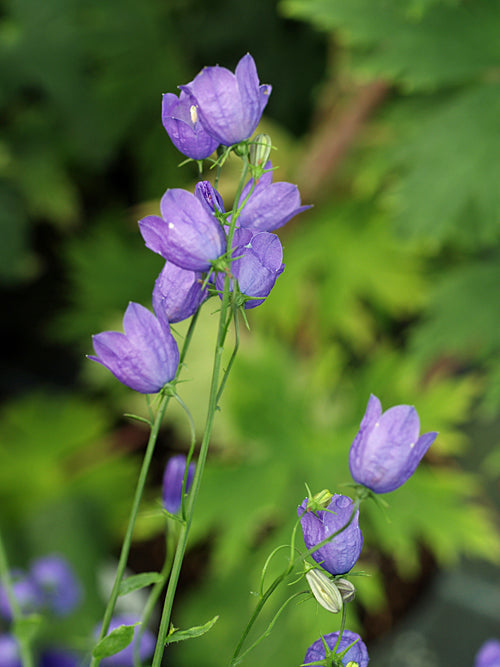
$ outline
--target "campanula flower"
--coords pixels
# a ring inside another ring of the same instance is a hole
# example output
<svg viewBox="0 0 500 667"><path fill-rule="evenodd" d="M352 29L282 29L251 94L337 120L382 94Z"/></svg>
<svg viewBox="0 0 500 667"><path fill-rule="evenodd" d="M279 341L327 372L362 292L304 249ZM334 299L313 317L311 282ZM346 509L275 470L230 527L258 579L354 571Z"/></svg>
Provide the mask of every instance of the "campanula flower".
<svg viewBox="0 0 500 667"><path fill-rule="evenodd" d="M81 587L72 569L67 561L63 558L56 555L36 559L31 568L31 575L41 592L44 606L54 613L61 616L69 613L79 604L82 594Z"/></svg>
<svg viewBox="0 0 500 667"><path fill-rule="evenodd" d="M306 498L298 508L297 512L301 522L305 544L308 550L315 546L348 524L353 508L353 501L348 497L334 493L330 502L326 508L315 512L308 510L308 499ZM358 559L362 549L363 538L359 525L359 510L357 510L350 524L340 533L312 554L312 558L331 574L335 575L347 573L354 565Z"/></svg>
<svg viewBox="0 0 500 667"><path fill-rule="evenodd" d="M171 93L164 94L162 100L162 123L172 142L181 153L195 160L201 160L211 155L220 143L206 131L198 118L197 107L190 95L182 91L179 97Z"/></svg>
<svg viewBox="0 0 500 667"><path fill-rule="evenodd" d="M11 634L0 634L0 657L1 659L0 664L4 667L22 667L22 663L21 659L19 646L17 640Z"/></svg>
<svg viewBox="0 0 500 667"><path fill-rule="evenodd" d="M227 146L236 144L249 138L257 127L271 92L271 85L260 85L255 62L250 54L246 54L239 62L234 73L221 66L205 67L189 84L180 86L181 90L189 94L197 106L197 114L206 131L220 143Z"/></svg>
<svg viewBox="0 0 500 667"><path fill-rule="evenodd" d="M208 290L202 286L203 280L201 272L188 271L179 267L171 262L167 262L155 282L152 298L154 311L157 315L164 314L170 323L179 322L193 315L208 296Z"/></svg>
<svg viewBox="0 0 500 667"><path fill-rule="evenodd" d="M223 200L221 196L209 181L198 181L195 187L195 195L207 209L210 214L215 212L224 213L225 211Z"/></svg>
<svg viewBox="0 0 500 667"><path fill-rule="evenodd" d="M182 268L193 271L207 271L211 266L212 262L222 255L226 249L226 236L218 221L197 196L183 189L174 188L166 191L161 200L160 208L162 217L152 215L146 217L139 221L140 230L147 247Z"/></svg>
<svg viewBox="0 0 500 667"><path fill-rule="evenodd" d="M346 649L354 642L356 642L347 652L342 659L342 664L347 666L350 661L356 664L360 667L366 667L369 662L368 652L366 646L358 634L348 630L344 630L338 646L336 650L336 654L342 653ZM325 648L321 637L309 647L306 653L303 664L304 665L321 661L326 659ZM331 651L333 650L338 638L339 632L322 635Z"/></svg>
<svg viewBox="0 0 500 667"><path fill-rule="evenodd" d="M349 457L349 466L353 479L376 493L386 493L394 490L403 484L414 472L422 458L436 438L437 432L428 432L419 437L420 425L418 414L413 406L399 405L391 408L382 414L381 404L378 398L371 394L358 432L351 446Z"/></svg>
<svg viewBox="0 0 500 667"><path fill-rule="evenodd" d="M257 231L273 231L283 226L296 215L310 208L310 205L301 205L300 193L296 185L286 182L272 182L272 172L267 170L256 182L252 179L245 185L239 200L239 207L250 194L248 200L244 205L237 219L237 225ZM265 168L270 170L273 166L268 162Z"/></svg>
<svg viewBox="0 0 500 667"><path fill-rule="evenodd" d="M115 375L120 382L141 393L155 393L160 391L164 385L175 377L179 361L179 353L176 342L171 333L168 321L160 316L156 318L150 311L139 304L130 302L123 318L124 333L106 331L93 336L93 343L96 356L89 356L88 358L102 364Z"/></svg>
<svg viewBox="0 0 500 667"><path fill-rule="evenodd" d="M474 667L500 667L500 641L496 639L488 639L481 647L475 658Z"/></svg>
<svg viewBox="0 0 500 667"><path fill-rule="evenodd" d="M102 659L100 663L102 667L133 667L134 663L134 655L137 631L137 625L134 629L134 638L131 643L120 652L108 657ZM147 660L154 652L156 641L152 633L146 629L141 636L139 654L141 661ZM135 625L140 619L132 615L125 614L112 618L109 627L108 634L122 625ZM100 631L100 625L96 630L96 636Z"/></svg>
<svg viewBox="0 0 500 667"><path fill-rule="evenodd" d="M165 469L163 479L163 504L166 510L171 514L176 514L179 510L181 506L182 487L187 461L185 455L178 455L170 458ZM189 466L186 484L186 493L189 492L193 479L195 471L195 463L191 462Z"/></svg>
<svg viewBox="0 0 500 667"><path fill-rule="evenodd" d="M12 584L12 590L21 612L28 614L37 610L42 606L42 599L41 592L36 583L30 576L20 570L15 569L11 572ZM6 619L11 620L13 616L10 603L5 589L0 586L0 615Z"/></svg>

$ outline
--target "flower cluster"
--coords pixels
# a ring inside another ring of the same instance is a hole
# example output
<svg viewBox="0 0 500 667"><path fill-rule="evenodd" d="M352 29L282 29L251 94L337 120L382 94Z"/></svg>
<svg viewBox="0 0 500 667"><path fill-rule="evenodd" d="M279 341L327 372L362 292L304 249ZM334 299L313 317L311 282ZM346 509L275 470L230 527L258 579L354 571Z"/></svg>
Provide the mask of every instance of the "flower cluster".
<svg viewBox="0 0 500 667"><path fill-rule="evenodd" d="M272 163L268 159L271 148L270 141L266 134L250 140L270 96L271 86L260 84L253 58L249 53L239 61L234 74L222 66L206 67L189 83L180 87L180 95L164 94L162 104L162 122L173 144L189 158L199 161L209 157L220 145L236 152L250 169L250 179L241 183L240 194L231 210L226 210L221 196L209 181L200 181L193 192L178 188L167 189L160 201L160 215L149 215L139 221L139 228L147 248L163 257L167 261L155 284L152 298L154 314L138 304L130 302L123 320L124 333L108 331L93 336L95 355L89 357L105 366L124 384L140 393L157 393L176 376L179 360L179 352L169 325L191 317L209 296L223 293L226 284L235 307L247 309L257 306L267 297L284 268L281 241L272 232L309 207L301 205L298 188L290 183L272 181Z"/></svg>
<svg viewBox="0 0 500 667"><path fill-rule="evenodd" d="M395 490L407 481L436 437L435 431L420 435L420 424L418 415L414 407L406 405L395 406L383 413L379 399L371 395L358 432L350 448L349 463L353 479L359 486L358 500L354 501L348 497L323 491L310 498L306 498L297 509L307 550L321 568L312 567L305 575L316 600L327 610L337 614L345 603L354 599L355 589L349 580L338 576L348 574L360 556L363 544L363 538L359 525L359 501L369 493L385 493ZM365 667L369 660L367 649L360 636L344 629L341 633L332 633L321 637L308 648L303 665L328 663ZM484 649L485 655L495 650L495 646L489 645Z"/></svg>

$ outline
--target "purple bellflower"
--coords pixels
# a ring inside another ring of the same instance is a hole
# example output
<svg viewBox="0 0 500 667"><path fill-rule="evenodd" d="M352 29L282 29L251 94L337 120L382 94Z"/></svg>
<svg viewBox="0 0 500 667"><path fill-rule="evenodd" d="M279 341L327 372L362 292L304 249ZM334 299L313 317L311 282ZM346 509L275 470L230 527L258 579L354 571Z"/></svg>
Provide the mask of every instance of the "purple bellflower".
<svg viewBox="0 0 500 667"><path fill-rule="evenodd" d="M180 267L192 271L207 271L211 266L212 262L222 255L226 249L226 236L215 216L209 211L205 201L186 190L176 188L167 190L163 196L160 203L161 217L152 215L146 217L139 221L140 230L147 247Z"/></svg>
<svg viewBox="0 0 500 667"><path fill-rule="evenodd" d="M80 601L82 594L81 587L73 571L67 561L63 558L56 555L36 559L31 568L31 575L41 591L44 606L57 615L63 616L73 611Z"/></svg>
<svg viewBox="0 0 500 667"><path fill-rule="evenodd" d="M152 296L153 302L153 308L158 317L165 316L170 323L179 322L193 315L208 296L208 290L202 287L203 280L201 272L188 271L179 267L171 262L167 262L155 282Z"/></svg>
<svg viewBox="0 0 500 667"><path fill-rule="evenodd" d="M234 73L221 66L205 67L189 84L179 87L191 96L197 106L198 117L208 133L220 143L226 146L236 144L249 138L257 127L271 92L271 85L260 85L254 60L250 54L246 54L239 62Z"/></svg>
<svg viewBox="0 0 500 667"><path fill-rule="evenodd" d="M96 356L87 357L101 364L111 371L120 382L140 393L156 393L175 377L179 361L179 351L175 340L170 332L168 321L160 315L156 318L150 311L139 304L130 302L123 318L124 333L106 331L93 336L93 343Z"/></svg>
<svg viewBox="0 0 500 667"><path fill-rule="evenodd" d="M474 667L500 667L500 641L496 639L488 639L481 647L475 658Z"/></svg>
<svg viewBox="0 0 500 667"><path fill-rule="evenodd" d="M209 181L198 181L195 187L195 195L207 209L210 214L214 212L224 213L225 211L223 200L221 196L215 188L211 184Z"/></svg>
<svg viewBox="0 0 500 667"><path fill-rule="evenodd" d="M16 570L11 571L12 583L12 590L21 612L28 614L39 609L43 605L41 592L36 583L32 578L20 570ZM12 620L13 616L10 603L5 589L0 586L0 615L4 617L8 621Z"/></svg>
<svg viewBox="0 0 500 667"><path fill-rule="evenodd" d="M265 171L256 184L253 178L246 184L239 200L239 206L251 192L248 200L243 207L237 219L237 225L257 231L273 231L285 225L290 219L311 207L310 205L301 205L300 193L296 185L286 182L272 182L272 171ZM269 161L265 168L269 170L273 167Z"/></svg>
<svg viewBox="0 0 500 667"><path fill-rule="evenodd" d="M171 514L176 514L179 510L181 506L182 487L187 461L185 455L178 455L170 458L165 469L163 479L163 488L162 495L164 508ZM186 493L188 493L192 483L195 471L195 464L193 461L189 466L186 484Z"/></svg>
<svg viewBox="0 0 500 667"><path fill-rule="evenodd" d="M428 432L419 437L420 425L418 414L413 406L399 405L391 408L382 414L381 404L378 398L371 394L358 432L351 446L349 456L349 466L353 479L376 493L385 493L395 490L408 480L415 471L419 463L437 436L436 432Z"/></svg>
<svg viewBox="0 0 500 667"><path fill-rule="evenodd" d="M342 664L347 666L350 661L361 667L366 667L369 662L369 656L366 646L358 634L348 630L344 630L335 654L341 653L354 642L356 642L349 650L342 659ZM304 665L321 661L326 659L325 648L321 637L309 647L306 653L303 664ZM335 632L322 636L331 650L333 650L338 638L339 633Z"/></svg>
<svg viewBox="0 0 500 667"><path fill-rule="evenodd" d="M11 634L0 634L0 664L4 667L22 667L22 663L21 659L19 646L17 641Z"/></svg>
<svg viewBox="0 0 500 667"><path fill-rule="evenodd" d="M340 529L348 523L353 509L353 501L348 497L334 493L326 509L315 512L307 511L308 499L306 498L298 508L297 512L301 522L305 545L308 550L315 546ZM333 575L344 574L350 571L358 559L362 549L363 538L359 525L359 510L356 510L353 520L344 530L311 555L314 560L321 565L323 569Z"/></svg>
<svg viewBox="0 0 500 667"><path fill-rule="evenodd" d="M215 151L219 144L217 140L207 133L198 118L197 107L190 95L182 91L179 97L171 93L164 94L162 100L162 123L172 142L181 153L195 160L205 159Z"/></svg>
<svg viewBox="0 0 500 667"><path fill-rule="evenodd" d="M134 654L136 641L137 627L134 630L134 638L131 643L120 652L108 657L102 659L100 663L102 667L133 667L134 663ZM142 635L140 643L139 654L141 661L146 661L154 652L156 641L152 633L146 629ZM133 625L141 619L134 616L125 614L111 619L109 627L108 634L122 625ZM100 625L95 632L97 636L100 631Z"/></svg>

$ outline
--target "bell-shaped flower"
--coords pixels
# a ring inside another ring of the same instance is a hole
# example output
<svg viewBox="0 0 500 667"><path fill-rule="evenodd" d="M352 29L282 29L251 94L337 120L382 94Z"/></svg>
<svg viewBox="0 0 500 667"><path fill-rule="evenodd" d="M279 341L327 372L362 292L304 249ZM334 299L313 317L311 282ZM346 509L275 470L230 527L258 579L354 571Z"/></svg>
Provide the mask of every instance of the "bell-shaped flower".
<svg viewBox="0 0 500 667"><path fill-rule="evenodd" d="M207 209L211 213L217 212L224 213L225 211L223 200L221 196L209 181L198 181L195 187L195 195Z"/></svg>
<svg viewBox="0 0 500 667"><path fill-rule="evenodd" d="M176 514L179 510L181 506L183 479L185 474L187 460L184 455L178 455L170 458L164 471L162 492L163 504L166 510L171 514ZM192 483L195 471L195 463L191 462L189 466L186 482L186 493L188 493Z"/></svg>
<svg viewBox="0 0 500 667"><path fill-rule="evenodd" d="M479 651L475 656L474 667L500 667L500 641L492 638L483 643Z"/></svg>
<svg viewBox="0 0 500 667"><path fill-rule="evenodd" d="M353 510L353 502L349 497L338 494L334 494L327 508L316 512L308 510L308 499L306 498L298 508L297 512L300 519L305 544L308 550L314 547L347 525L347 527L317 550L311 554L312 558L328 572L333 575L344 574L350 571L358 559L362 549L363 538L359 525L359 509L356 513L349 524Z"/></svg>
<svg viewBox="0 0 500 667"><path fill-rule="evenodd" d="M232 278L229 289L233 290L233 279L237 280L240 293L249 299L244 299L244 308L249 309L260 305L269 294L273 287L278 277L284 270L282 246L280 240L276 235L265 232L254 234L249 230L239 228L235 230L233 246L233 255L237 257L231 264ZM218 290L222 291L224 283L224 275L219 273L216 280L216 286Z"/></svg>
<svg viewBox="0 0 500 667"><path fill-rule="evenodd" d="M234 73L221 66L205 67L189 84L179 87L193 98L196 105L198 116L206 130L221 144L229 146L248 139L256 129L271 92L271 85L260 85L255 62L250 54L246 54L239 62Z"/></svg>
<svg viewBox="0 0 500 667"><path fill-rule="evenodd" d="M167 262L155 282L152 297L154 311L159 316L165 316L170 323L179 322L193 315L208 296L208 290L203 287L203 280L201 272L188 271L179 267L171 262Z"/></svg>
<svg viewBox="0 0 500 667"><path fill-rule="evenodd" d="M246 184L239 199L239 207L249 197L238 216L237 221L238 226L258 231L272 231L284 226L292 217L312 207L308 205L302 205L299 191L296 185L286 182L272 182L272 171L266 171L257 182L252 179ZM270 161L266 165L266 170L272 169Z"/></svg>
<svg viewBox="0 0 500 667"><path fill-rule="evenodd" d="M176 188L167 190L163 196L160 203L161 217L152 215L146 217L139 221L140 230L147 247L182 268L193 271L207 271L211 266L212 262L222 255L226 249L226 236L218 221L197 196L185 190Z"/></svg>
<svg viewBox="0 0 500 667"><path fill-rule="evenodd" d="M37 559L31 566L31 575L41 592L44 606L57 615L65 615L73 611L81 600L82 592L80 584L68 562L62 556L52 555Z"/></svg>
<svg viewBox="0 0 500 667"><path fill-rule="evenodd" d="M190 95L181 90L180 96L170 93L164 94L162 100L162 123L172 142L181 153L195 160L201 160L208 157L215 151L219 144L204 128L198 118L197 107Z"/></svg>
<svg viewBox="0 0 500 667"><path fill-rule="evenodd" d="M168 321L163 317L156 318L150 311L139 304L131 302L128 306L123 319L124 332L106 331L93 336L93 344L96 355L87 357L101 364L111 371L120 382L141 393L155 393L160 391L164 385L175 377L179 361L179 351L175 340L170 332Z"/></svg>
<svg viewBox="0 0 500 667"><path fill-rule="evenodd" d="M135 649L138 639L138 625L134 629L134 637L131 643L123 649L117 653L108 657L101 659L100 665L103 667L133 667L135 663L134 658ZM155 650L156 640L152 633L147 629L145 629L140 639L139 654L139 659L143 662L152 656ZM137 623L140 619L134 615L128 614L124 614L112 618L109 626L108 635L122 625L131 626ZM94 631L97 637L100 632L100 626Z"/></svg>
<svg viewBox="0 0 500 667"><path fill-rule="evenodd" d="M22 667L23 664L21 658L20 648L17 639L13 636L9 634L0 634L0 664L4 667Z"/></svg>
<svg viewBox="0 0 500 667"><path fill-rule="evenodd" d="M349 466L353 479L376 493L386 493L397 489L413 474L421 460L437 436L437 432L428 432L419 437L420 425L418 414L413 406L399 405L391 408L382 414L381 404L378 398L371 394L358 432L351 446L349 456Z"/></svg>
<svg viewBox="0 0 500 667"><path fill-rule="evenodd" d="M367 667L369 661L369 657L367 649L359 634L352 632L348 630L344 630L338 646L334 655L340 654L350 646L351 647L342 658L342 665L347 666L350 662L359 667ZM307 651L303 662L303 666L313 663L324 661L326 657L325 647L323 641L324 640L331 651L333 651L339 636L339 632L335 632L324 635L310 646Z"/></svg>

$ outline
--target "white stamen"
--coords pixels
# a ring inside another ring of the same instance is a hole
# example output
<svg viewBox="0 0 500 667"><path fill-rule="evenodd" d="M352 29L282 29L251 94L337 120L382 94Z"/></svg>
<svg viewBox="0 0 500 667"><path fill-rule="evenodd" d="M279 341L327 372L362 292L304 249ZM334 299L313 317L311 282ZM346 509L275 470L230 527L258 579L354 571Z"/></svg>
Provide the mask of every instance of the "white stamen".
<svg viewBox="0 0 500 667"><path fill-rule="evenodd" d="M197 109L195 105L191 105L190 109L190 113L191 121L193 124L194 126L198 120L198 118Z"/></svg>

